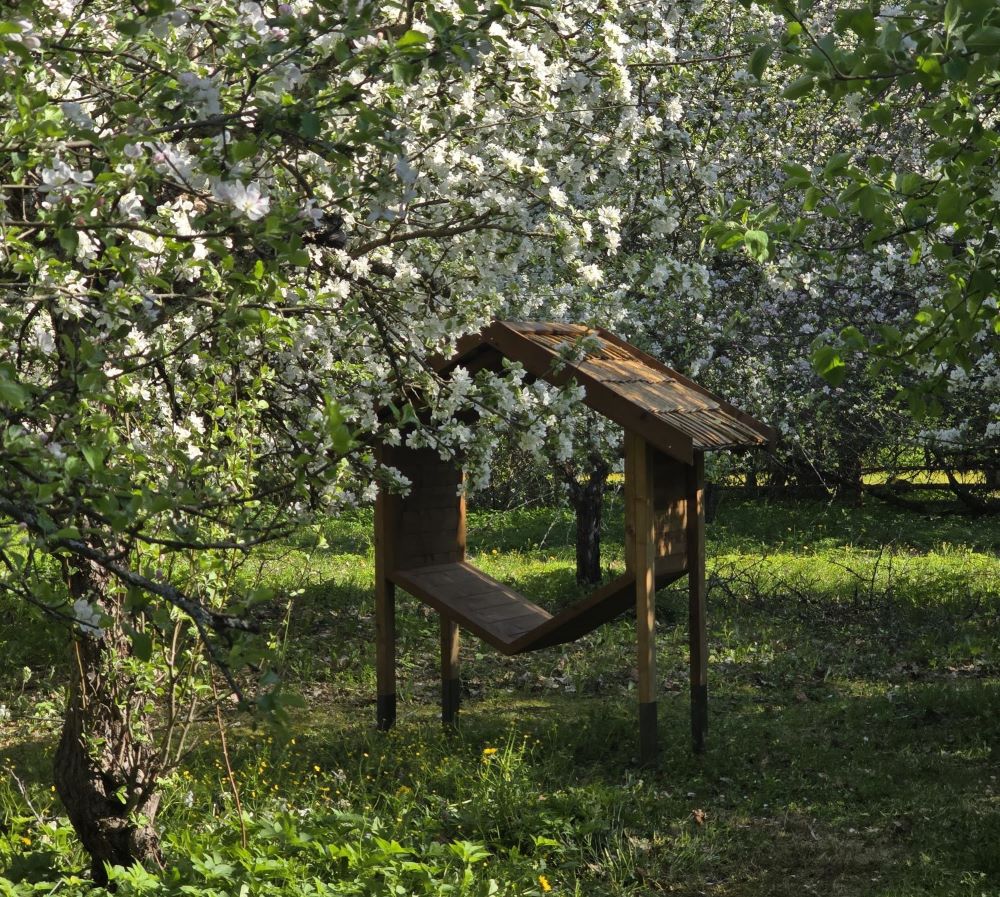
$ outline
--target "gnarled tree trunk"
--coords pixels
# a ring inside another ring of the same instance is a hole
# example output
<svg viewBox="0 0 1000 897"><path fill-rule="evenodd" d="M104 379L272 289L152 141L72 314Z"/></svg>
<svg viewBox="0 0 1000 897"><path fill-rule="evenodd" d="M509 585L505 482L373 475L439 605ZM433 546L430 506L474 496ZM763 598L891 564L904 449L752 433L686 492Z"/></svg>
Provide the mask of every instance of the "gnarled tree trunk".
<svg viewBox="0 0 1000 897"><path fill-rule="evenodd" d="M159 863L159 840L153 825L160 798L157 790L158 754L150 736L146 705L147 699L126 667L132 644L121 626L121 602L108 588L108 575L98 567L80 560L68 578L72 597L99 605L115 621L101 632L80 625L72 646L72 676L64 724L54 762L55 786L79 839L92 858L93 881L101 887L109 883L104 863L129 867L135 863Z"/></svg>
<svg viewBox="0 0 1000 897"><path fill-rule="evenodd" d="M568 488L570 501L575 511L576 523L576 579L579 584L597 584L601 578L601 530L604 494L610 467L603 459L591 459L592 466L585 480L580 480L570 471L564 471L564 479Z"/></svg>

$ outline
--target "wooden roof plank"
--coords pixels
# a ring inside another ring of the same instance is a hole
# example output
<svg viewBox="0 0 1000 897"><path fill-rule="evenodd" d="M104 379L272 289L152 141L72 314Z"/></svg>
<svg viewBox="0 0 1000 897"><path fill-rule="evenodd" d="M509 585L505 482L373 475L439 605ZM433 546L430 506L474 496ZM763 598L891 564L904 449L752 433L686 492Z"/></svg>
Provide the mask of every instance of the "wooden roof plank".
<svg viewBox="0 0 1000 897"><path fill-rule="evenodd" d="M460 339L456 356L435 366L444 375L455 366L496 367L504 356L523 365L530 375L561 386L573 378L585 388L585 404L621 426L640 435L668 455L691 465L695 451L760 446L774 439L774 431L690 379L604 329L569 323L496 321L479 334ZM601 349L576 363L565 362L557 350L562 343L570 343L587 334L597 337Z"/></svg>
<svg viewBox="0 0 1000 897"><path fill-rule="evenodd" d="M572 364L559 364L562 360L553 352L534 342L503 322L499 322L490 326L484 333L485 339L509 357L520 361L528 372L558 386L574 378L586 391L585 404L624 427L640 433L658 448L667 454L689 464L693 463L694 446L690 438L640 405L623 401L617 391Z"/></svg>

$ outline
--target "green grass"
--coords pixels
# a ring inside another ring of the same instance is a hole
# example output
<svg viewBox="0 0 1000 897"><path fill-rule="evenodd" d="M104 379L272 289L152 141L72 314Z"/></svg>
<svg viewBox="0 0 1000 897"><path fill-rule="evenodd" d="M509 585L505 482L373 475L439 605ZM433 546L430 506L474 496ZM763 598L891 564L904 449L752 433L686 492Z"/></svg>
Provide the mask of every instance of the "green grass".
<svg viewBox="0 0 1000 897"><path fill-rule="evenodd" d="M167 780L161 818L169 870L156 880L133 871L119 881L120 893L277 894L542 894L544 880L556 895L881 895L1000 895L1000 526L996 520L915 517L876 506L857 509L815 502L767 503L725 499L709 532L711 732L705 756L690 754L686 669L686 594L682 583L658 595L661 763L655 771L637 766L633 623L620 619L574 644L515 658L504 658L470 637L463 639L463 707L456 731L437 724L437 617L403 595L399 603L400 720L393 733L374 732L370 516L361 514L330 524L321 550L302 542L271 551L263 574L280 595L271 615L277 627L292 602L282 673L309 701L284 738L234 717L229 735L250 844L241 848L240 824L211 732L184 769ZM1 893L81 892L69 877L86 868L47 784L54 726L18 718L0 724L0 802L0 877ZM563 511L470 514L469 533L476 564L552 608L574 597L572 519ZM50 715L53 655L15 647L0 697L15 715ZM620 513L609 508L605 557L609 575L623 567ZM31 680L21 682L21 661L35 665Z"/></svg>

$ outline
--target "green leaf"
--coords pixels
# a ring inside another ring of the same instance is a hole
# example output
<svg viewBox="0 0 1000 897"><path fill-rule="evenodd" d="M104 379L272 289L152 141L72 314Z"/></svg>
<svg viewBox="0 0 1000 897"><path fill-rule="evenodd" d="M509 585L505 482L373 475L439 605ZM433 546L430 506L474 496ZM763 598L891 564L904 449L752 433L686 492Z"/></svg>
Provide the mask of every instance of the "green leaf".
<svg viewBox="0 0 1000 897"><path fill-rule="evenodd" d="M0 45L7 53L12 53L20 58L22 62L29 63L33 63L33 58L31 53L19 40L14 40L0 39ZM23 97L18 97L18 106L20 107Z"/></svg>
<svg viewBox="0 0 1000 897"><path fill-rule="evenodd" d="M333 429L331 436L331 443L335 452L342 455L347 453L353 444L353 437L346 425L341 425Z"/></svg>
<svg viewBox="0 0 1000 897"><path fill-rule="evenodd" d="M847 372L847 366L838 352L830 346L821 346L812 353L812 361L815 372L833 386L839 386L845 379Z"/></svg>
<svg viewBox="0 0 1000 897"><path fill-rule="evenodd" d="M57 237L59 243L68 254L75 255L79 242L78 232L73 228L63 228L58 231Z"/></svg>
<svg viewBox="0 0 1000 897"><path fill-rule="evenodd" d="M773 45L769 44L765 44L757 48L752 55L748 66L748 70L758 81L763 80L763 74L774 49Z"/></svg>
<svg viewBox="0 0 1000 897"><path fill-rule="evenodd" d="M744 235L743 240L748 253L751 257L762 263L768 256L768 247L769 239L766 232L758 230L748 230Z"/></svg>
<svg viewBox="0 0 1000 897"><path fill-rule="evenodd" d="M947 0L944 11L943 18L943 23L947 34L950 34L955 28L958 23L961 11L960 0Z"/></svg>
<svg viewBox="0 0 1000 897"><path fill-rule="evenodd" d="M814 210L823 196L823 191L818 187L812 186L807 189L803 202L803 211L810 212Z"/></svg>
<svg viewBox="0 0 1000 897"><path fill-rule="evenodd" d="M422 32L414 30L409 30L396 41L396 46L399 50L423 45L428 42L428 36Z"/></svg>
<svg viewBox="0 0 1000 897"><path fill-rule="evenodd" d="M918 57L918 68L923 73L936 76L940 76L942 69L941 63L937 58L931 57L924 57Z"/></svg>
<svg viewBox="0 0 1000 897"><path fill-rule="evenodd" d="M253 138L236 141L229 146L229 153L234 162L238 162L251 157L255 155L258 149L257 141Z"/></svg>
<svg viewBox="0 0 1000 897"><path fill-rule="evenodd" d="M393 78L395 83L407 85L413 83L420 72L421 68L420 64L397 61L392 64Z"/></svg>
<svg viewBox="0 0 1000 897"><path fill-rule="evenodd" d="M730 231L724 233L716 239L716 246L723 251L727 251L743 244L744 236L742 232L738 231Z"/></svg>
<svg viewBox="0 0 1000 897"><path fill-rule="evenodd" d="M321 132L321 123L318 115L314 112L310 111L306 111L300 116L299 125L299 133L308 139L313 139L319 136Z"/></svg>
<svg viewBox="0 0 1000 897"><path fill-rule="evenodd" d="M265 267L263 262L261 259L257 259L254 265L253 272L253 276L255 280L259 281L263 278L265 271Z"/></svg>
<svg viewBox="0 0 1000 897"><path fill-rule="evenodd" d="M141 631L133 631L130 635L132 650L133 655L143 662L149 662L152 656L153 641L152 637L148 633Z"/></svg>
<svg viewBox="0 0 1000 897"><path fill-rule="evenodd" d="M992 26L984 26L974 31L965 37L965 44L970 49L989 52L1000 49L1000 27Z"/></svg>
<svg viewBox="0 0 1000 897"><path fill-rule="evenodd" d="M824 176L831 177L837 174L845 168L850 160L851 156L851 152L840 152L834 154L828 161L824 169Z"/></svg>
<svg viewBox="0 0 1000 897"><path fill-rule="evenodd" d="M141 107L133 101L129 100L121 100L116 102L112 105L112 109L117 116L122 117L126 117L137 114L141 111Z"/></svg>
<svg viewBox="0 0 1000 897"><path fill-rule="evenodd" d="M134 37L140 33L142 26L141 20L135 19L124 19L116 22L115 27L117 31L127 36Z"/></svg>
<svg viewBox="0 0 1000 897"><path fill-rule="evenodd" d="M782 168L790 178L799 178L809 180L811 176L810 170L798 163L783 163Z"/></svg>
<svg viewBox="0 0 1000 897"><path fill-rule="evenodd" d="M26 403L29 395L27 390L21 384L9 379L5 376L0 376L0 402L9 407L17 409L23 407Z"/></svg>
<svg viewBox="0 0 1000 897"><path fill-rule="evenodd" d="M852 30L863 40L871 40L875 38L877 32L876 21L871 9L860 8L847 11L843 16L842 20L844 25Z"/></svg>
<svg viewBox="0 0 1000 897"><path fill-rule="evenodd" d="M939 195L937 203L937 213L938 221L942 223L951 223L959 221L963 216L966 204L966 198L962 191L954 186L945 190Z"/></svg>
<svg viewBox="0 0 1000 897"><path fill-rule="evenodd" d="M787 99L799 99L809 94L814 88L816 82L814 76L810 74L801 76L790 83L782 92L782 96Z"/></svg>
<svg viewBox="0 0 1000 897"><path fill-rule="evenodd" d="M867 341L858 329L853 326L848 326L841 331L840 337L845 346L852 349L862 349L866 345Z"/></svg>
<svg viewBox="0 0 1000 897"><path fill-rule="evenodd" d="M870 186L866 186L858 193L858 209L861 215L867 220L872 221L882 217L882 209L879 192Z"/></svg>
<svg viewBox="0 0 1000 897"><path fill-rule="evenodd" d="M81 446L80 450L89 467L93 470L95 470L102 465L104 458L104 451L96 446L89 445L85 446Z"/></svg>

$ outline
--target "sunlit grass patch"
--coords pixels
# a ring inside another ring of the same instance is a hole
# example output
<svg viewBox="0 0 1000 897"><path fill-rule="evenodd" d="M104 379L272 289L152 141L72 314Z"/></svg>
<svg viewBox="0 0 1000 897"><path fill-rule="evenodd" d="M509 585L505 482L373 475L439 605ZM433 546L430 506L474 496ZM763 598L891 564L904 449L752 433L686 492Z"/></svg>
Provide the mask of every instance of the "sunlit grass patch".
<svg viewBox="0 0 1000 897"><path fill-rule="evenodd" d="M287 895L298 894L638 895L703 893L724 897L831 895L992 895L1000 893L1000 659L1000 536L996 522L914 518L881 508L855 509L821 503L725 502L709 531L710 737L704 757L690 754L684 581L658 594L658 676L662 754L659 769L643 769L637 764L634 623L627 615L573 644L510 659L462 634L463 707L454 730L438 724L437 616L403 594L399 595L399 725L389 733L375 732L370 514L330 523L320 544L314 535L270 550L260 574L276 593L262 620L283 636L282 673L308 700L284 734L229 718L229 743L242 817L211 725L188 762L165 782L162 818L168 871L161 877L137 871L119 874L119 893ZM23 718L58 711L54 681L40 664L23 690L17 677L6 679L0 699L14 715L0 724L0 872L10 893L82 894L84 862L47 781L55 729ZM574 577L571 520L563 511L471 514L471 556L484 570L553 609L581 594ZM609 504L604 562L609 576L623 567L618 505Z"/></svg>

